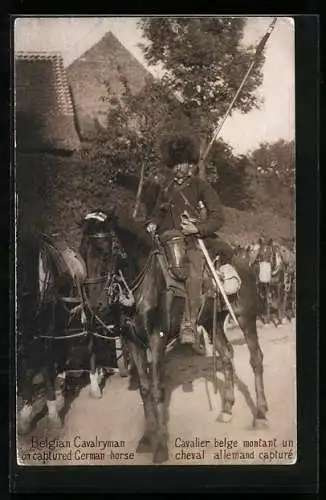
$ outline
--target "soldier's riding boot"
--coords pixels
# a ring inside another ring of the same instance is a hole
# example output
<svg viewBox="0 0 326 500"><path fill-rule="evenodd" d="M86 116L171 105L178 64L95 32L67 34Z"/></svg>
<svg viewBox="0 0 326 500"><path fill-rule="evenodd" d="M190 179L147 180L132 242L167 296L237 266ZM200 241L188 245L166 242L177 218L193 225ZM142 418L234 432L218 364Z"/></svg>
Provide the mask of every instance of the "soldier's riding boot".
<svg viewBox="0 0 326 500"><path fill-rule="evenodd" d="M181 335L181 343L195 344L197 332L197 321L202 299L201 295L204 261L200 249L192 248L187 251L188 263L188 276L186 282L186 288L187 296L184 320L180 333Z"/></svg>
<svg viewBox="0 0 326 500"><path fill-rule="evenodd" d="M195 335L196 325L194 321L192 321L192 319L190 309L190 300L187 293L185 309L185 312L182 325L180 331L180 340L182 344L194 344L195 342Z"/></svg>

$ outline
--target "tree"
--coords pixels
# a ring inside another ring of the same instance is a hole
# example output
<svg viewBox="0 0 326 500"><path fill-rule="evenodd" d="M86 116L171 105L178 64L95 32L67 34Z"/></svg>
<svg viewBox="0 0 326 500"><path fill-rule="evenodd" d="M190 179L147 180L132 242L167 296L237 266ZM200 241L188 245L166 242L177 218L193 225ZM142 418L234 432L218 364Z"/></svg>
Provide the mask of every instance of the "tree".
<svg viewBox="0 0 326 500"><path fill-rule="evenodd" d="M179 98L185 113L190 117L194 127L198 129L201 136L207 138L207 134L211 131L218 118L223 115L237 90L251 62L254 51L253 47L241 47L241 41L245 24L244 18L154 18L142 18L139 23L146 41L142 46L146 60L152 65L160 65L165 73L162 80L165 86ZM264 62L264 56L262 55L257 59L257 63L246 83L233 109L245 113L258 106L260 102L254 92L262 82L262 66Z"/></svg>
<svg viewBox="0 0 326 500"><path fill-rule="evenodd" d="M106 119L106 126L101 126L98 122L98 128L96 139L83 154L94 166L93 174L100 178L106 177L106 183L115 182L117 173L122 172L128 175L135 175L140 178L155 180L159 183L164 179L164 160L161 155L160 144L166 135L176 134L181 130L191 129L191 124L180 108L180 104L176 98L167 91L164 85L159 81L149 78L145 85L137 95L133 94L125 78L120 75L124 90L118 98L113 92L107 82L107 95L102 97L110 102L111 106Z"/></svg>
<svg viewBox="0 0 326 500"><path fill-rule="evenodd" d="M295 169L294 164L294 145L293 141L289 142L282 139L272 143L261 143L257 149L251 154L251 161L257 173L269 181L274 180L278 181L278 183L288 188L292 191L294 186L294 173Z"/></svg>
<svg viewBox="0 0 326 500"><path fill-rule="evenodd" d="M279 140L273 143L261 143L259 147L249 155L249 169L251 182L255 189L255 198L254 202L257 207L263 206L272 208L274 213L287 217L294 215L293 207L295 171L294 143L283 140Z"/></svg>
<svg viewBox="0 0 326 500"><path fill-rule="evenodd" d="M219 193L223 205L243 210L251 207L253 196L250 184L250 180L247 169L250 164L249 158L244 155L240 156L234 155L231 147L221 139L213 144L211 155L206 167L207 175L207 179Z"/></svg>

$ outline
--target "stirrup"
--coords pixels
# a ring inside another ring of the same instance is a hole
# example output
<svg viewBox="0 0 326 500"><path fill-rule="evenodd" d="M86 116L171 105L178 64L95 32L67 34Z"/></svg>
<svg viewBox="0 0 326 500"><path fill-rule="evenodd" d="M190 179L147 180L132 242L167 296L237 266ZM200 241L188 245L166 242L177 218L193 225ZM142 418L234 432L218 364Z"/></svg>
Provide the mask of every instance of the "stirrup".
<svg viewBox="0 0 326 500"><path fill-rule="evenodd" d="M214 259L213 262L214 267L217 271L221 265L221 258L219 254L217 254Z"/></svg>

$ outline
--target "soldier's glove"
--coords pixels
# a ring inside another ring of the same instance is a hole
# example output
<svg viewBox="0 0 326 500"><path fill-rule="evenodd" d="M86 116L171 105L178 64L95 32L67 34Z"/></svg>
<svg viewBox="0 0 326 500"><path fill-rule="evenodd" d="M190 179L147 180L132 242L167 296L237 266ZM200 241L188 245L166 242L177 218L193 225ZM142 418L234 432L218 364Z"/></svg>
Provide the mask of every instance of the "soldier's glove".
<svg viewBox="0 0 326 500"><path fill-rule="evenodd" d="M149 223L146 229L147 231L148 232L153 235L155 234L157 227L158 226L154 223L150 223L150 225Z"/></svg>

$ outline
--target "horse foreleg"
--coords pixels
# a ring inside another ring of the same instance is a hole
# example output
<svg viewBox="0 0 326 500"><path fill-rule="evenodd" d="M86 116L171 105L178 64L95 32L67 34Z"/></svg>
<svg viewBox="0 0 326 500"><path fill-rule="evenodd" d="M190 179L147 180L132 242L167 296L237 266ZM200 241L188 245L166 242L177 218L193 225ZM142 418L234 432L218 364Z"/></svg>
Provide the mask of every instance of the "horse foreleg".
<svg viewBox="0 0 326 500"><path fill-rule="evenodd" d="M269 283L265 283L264 286L265 303L266 307L266 323L269 324L271 319L270 306L270 287Z"/></svg>
<svg viewBox="0 0 326 500"><path fill-rule="evenodd" d="M258 299L258 315L261 320L264 324L266 323L265 318L265 296L264 291L263 284L258 281L257 283Z"/></svg>
<svg viewBox="0 0 326 500"><path fill-rule="evenodd" d="M137 368L134 362L132 357L130 357L129 364L129 377L128 390L132 391L135 390L139 389L139 380Z"/></svg>
<svg viewBox="0 0 326 500"><path fill-rule="evenodd" d="M21 388L21 392L22 406L19 411L18 416L18 424L19 430L23 435L28 433L30 430L33 417L33 398L32 383L34 372L33 370L26 370L22 375Z"/></svg>
<svg viewBox="0 0 326 500"><path fill-rule="evenodd" d="M152 394L157 417L158 426L155 435L154 453L153 462L156 463L162 463L168 460L169 456L168 452L167 437L167 423L165 401L164 378L164 353L167 335L162 332L157 328L152 334L150 340L150 346L152 357L151 375L152 377Z"/></svg>
<svg viewBox="0 0 326 500"><path fill-rule="evenodd" d="M279 310L278 308L279 313L278 317L280 325L281 324L285 322L286 312L287 292L285 288L286 284L284 282L278 285L279 305Z"/></svg>
<svg viewBox="0 0 326 500"><path fill-rule="evenodd" d="M256 415L254 421L254 426L258 425L262 422L266 422L266 414L268 410L268 407L264 389L263 372L263 354L260 347L258 337L255 317L248 318L244 316L240 316L238 319L240 326L244 334L250 354L250 363L254 372L257 409Z"/></svg>
<svg viewBox="0 0 326 500"><path fill-rule="evenodd" d="M56 372L55 361L53 354L53 349L47 346L46 350L45 359L45 363L41 371L43 376L46 389L46 393L47 401L46 403L48 411L48 424L50 428L57 428L62 426L62 422L58 412L55 389Z"/></svg>
<svg viewBox="0 0 326 500"><path fill-rule="evenodd" d="M222 397L222 409L217 419L219 422L230 422L232 418L232 410L235 402L234 387L234 371L233 360L234 354L232 345L229 342L219 321L218 320L214 346L220 357L225 382Z"/></svg>
<svg viewBox="0 0 326 500"><path fill-rule="evenodd" d="M157 425L157 424L150 388L150 379L149 379L147 362L146 351L132 342L128 342L128 348L134 364L137 371L139 383L139 389L143 404L145 420L145 431L138 444L136 452L141 453L145 453L151 451L152 447L153 438Z"/></svg>
<svg viewBox="0 0 326 500"><path fill-rule="evenodd" d="M90 356L90 396L94 398L100 399L102 396L100 385L100 379L96 364L95 342L93 337L91 334L88 347Z"/></svg>

